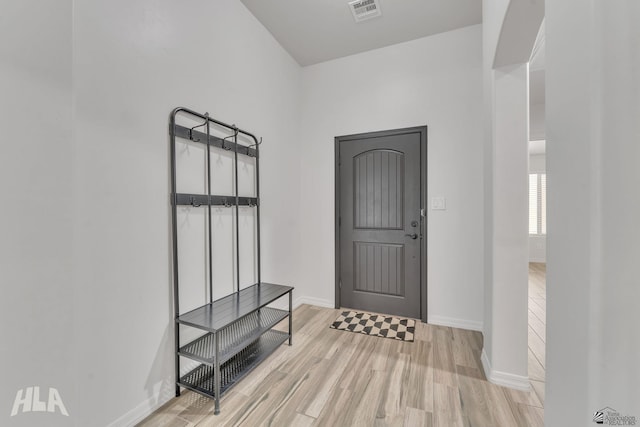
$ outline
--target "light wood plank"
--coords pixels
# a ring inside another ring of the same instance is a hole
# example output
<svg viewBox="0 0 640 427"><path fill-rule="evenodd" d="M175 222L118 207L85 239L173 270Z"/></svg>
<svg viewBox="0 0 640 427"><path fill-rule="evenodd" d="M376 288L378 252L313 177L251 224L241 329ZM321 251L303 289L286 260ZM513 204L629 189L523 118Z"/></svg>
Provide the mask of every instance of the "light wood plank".
<svg viewBox="0 0 640 427"><path fill-rule="evenodd" d="M434 331L434 382L439 384L448 385L452 387L457 387L458 384L452 346L453 346L453 335L450 328L440 327Z"/></svg>
<svg viewBox="0 0 640 427"><path fill-rule="evenodd" d="M174 415L162 413L157 413L149 417L136 426L141 427L191 427L195 425L191 423Z"/></svg>
<svg viewBox="0 0 640 427"><path fill-rule="evenodd" d="M530 348L528 351L528 364L529 378L532 380L545 381L545 369L540 363L531 350Z"/></svg>
<svg viewBox="0 0 640 427"><path fill-rule="evenodd" d="M533 388L528 392L512 389L504 389L508 396L514 403L522 404L539 408L543 408L542 402L536 393Z"/></svg>
<svg viewBox="0 0 640 427"><path fill-rule="evenodd" d="M352 407L355 410L348 410L345 416L345 421L346 425L361 426L369 426L373 425L376 418L377 409L383 394L386 376L384 372L371 370L369 380L363 390L355 395L360 396Z"/></svg>
<svg viewBox="0 0 640 427"><path fill-rule="evenodd" d="M416 427L420 426L429 427L433 426L432 417L432 413L421 410L415 408L407 407L405 412L404 427Z"/></svg>
<svg viewBox="0 0 640 427"><path fill-rule="evenodd" d="M518 404L517 407L520 418L525 426L538 427L544 427L544 412L542 408L538 407L530 406L522 404Z"/></svg>
<svg viewBox="0 0 640 427"><path fill-rule="evenodd" d="M431 342L433 337L432 334L433 330L432 326L421 322L418 319L416 322L416 327L414 333L414 340L417 340Z"/></svg>
<svg viewBox="0 0 640 427"><path fill-rule="evenodd" d="M435 427L460 427L464 426L463 419L463 414L461 404L459 391L457 387L452 387L448 385L437 383L434 383L434 404L433 423Z"/></svg>
<svg viewBox="0 0 640 427"><path fill-rule="evenodd" d="M339 340L334 341L342 344L330 360L329 367L321 379L316 384L314 392L310 394L306 400L301 403L297 410L309 416L317 418L335 391L341 378L350 366L351 358L356 350L356 346L352 344L348 341L349 335L345 333L339 336Z"/></svg>
<svg viewBox="0 0 640 427"><path fill-rule="evenodd" d="M311 427L314 423L316 420L315 418L307 416L302 414L296 413L292 420L291 425L290 423L291 426L302 427Z"/></svg>
<svg viewBox="0 0 640 427"><path fill-rule="evenodd" d="M528 301L529 301L528 308L541 320L546 319L546 300L538 297L529 297Z"/></svg>
<svg viewBox="0 0 640 427"><path fill-rule="evenodd" d="M406 377L405 374L408 370L410 362L410 356L402 353L395 353L395 362L388 372L383 390L383 395L377 413L377 419L384 419L388 425L398 424L402 425L404 421L404 413L402 405L402 397L404 393L404 388L403 383Z"/></svg>
<svg viewBox="0 0 640 427"><path fill-rule="evenodd" d="M355 398L350 390L346 389L337 388L332 395L314 424L314 426L339 426L346 425L344 422L344 415L350 406L354 404L353 402Z"/></svg>
<svg viewBox="0 0 640 427"><path fill-rule="evenodd" d="M529 328L529 338L528 336L529 347L531 351L534 355L540 364L544 369L545 365L545 344L540 338L533 330L532 328Z"/></svg>
<svg viewBox="0 0 640 427"><path fill-rule="evenodd" d="M492 415L491 403L489 400L489 395L487 389L492 386L485 381L476 378L463 376L459 378L460 388L460 393L461 405L472 426L490 426L496 424Z"/></svg>
<svg viewBox="0 0 640 427"><path fill-rule="evenodd" d="M519 419L519 414L514 413L514 405L512 405L512 400L507 397L506 388L491 385L486 388L489 400L493 409L492 414L491 414L495 421L493 425L500 426L518 426L520 425L517 420Z"/></svg>
<svg viewBox="0 0 640 427"><path fill-rule="evenodd" d="M528 324L541 339L544 343L546 340L546 329L544 320L539 319L531 310L528 310Z"/></svg>
<svg viewBox="0 0 640 427"><path fill-rule="evenodd" d="M289 376L289 382L286 386L286 393L281 397L275 398L269 414L265 419L267 425L279 426L290 425L295 425L294 421L298 414L296 409L307 395L315 392L315 388L317 383L329 367L329 363L326 359L314 358L310 358L316 362L306 366L301 366L299 371L292 371ZM313 419L313 417L307 417Z"/></svg>
<svg viewBox="0 0 640 427"><path fill-rule="evenodd" d="M545 382L531 380L531 384L542 405L544 405L545 395Z"/></svg>
<svg viewBox="0 0 640 427"><path fill-rule="evenodd" d="M433 385L434 381L433 356L433 347L431 342L416 341L413 343L406 343L403 349L411 349L412 351L407 352L410 356L410 362L408 367L405 371L405 376L403 383L407 391L402 394L402 403L403 407L411 407L429 412L433 412Z"/></svg>

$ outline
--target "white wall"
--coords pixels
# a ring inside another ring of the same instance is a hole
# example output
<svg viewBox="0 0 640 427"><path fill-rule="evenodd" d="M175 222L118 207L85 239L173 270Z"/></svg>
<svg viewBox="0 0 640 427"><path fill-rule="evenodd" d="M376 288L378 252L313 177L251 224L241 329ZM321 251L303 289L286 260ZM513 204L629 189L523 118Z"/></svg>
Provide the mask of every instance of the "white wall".
<svg viewBox="0 0 640 427"><path fill-rule="evenodd" d="M3 349L3 366L21 375L5 375L2 404L11 406L17 389L33 385L59 388L71 418L46 418L46 424L103 425L130 424L173 395L173 352L169 222L169 148L167 130L169 111L181 104L255 132L265 140L262 148L263 280L296 285L295 297L300 301L333 304L333 137L340 134L429 124L429 193L447 197L448 211L429 214L430 319L478 329L482 324L482 275L482 194L479 134L480 76L479 25L304 70L305 100L301 100L301 70L238 0L224 0L213 4L203 1L178 6L168 2L78 2L48 7L26 1L2 13L6 41L22 35L20 44L3 43L3 92L12 103L2 103L4 127L12 144L1 158L6 195L22 208L3 213L2 271L9 286L2 300L6 326L20 319L20 328L2 327L12 346ZM376 70L369 77L380 86L374 91L361 91L339 68ZM9 420L16 425L32 425L39 413ZM326 110L340 95L354 105ZM180 159L202 166L194 149ZM25 145L23 128L29 128L31 143ZM26 31L36 19L41 32ZM378 105L372 115L363 110L373 102ZM314 124L318 112L326 117ZM37 127L29 114L37 113Z"/></svg>
<svg viewBox="0 0 640 427"><path fill-rule="evenodd" d="M483 240L483 251L484 307L483 349L488 359L492 359L493 337L493 279L494 275L493 266L493 258L494 208L493 204L494 158L493 138L494 132L494 121L493 117L495 105L493 65L502 23L510 0L483 0L482 48L483 68L483 193L484 197Z"/></svg>
<svg viewBox="0 0 640 427"><path fill-rule="evenodd" d="M640 418L640 336L638 332L638 303L640 296L637 265L640 258L640 196L640 170L637 165L640 154L640 121L640 85L638 81L640 33L640 3L631 1L563 0L547 0L546 30L547 138L548 213L547 310L545 425L589 425L594 411L608 406L623 414Z"/></svg>
<svg viewBox="0 0 640 427"><path fill-rule="evenodd" d="M546 235L529 235L529 262L546 263ZM530 154L529 159L529 173L546 173L546 158L545 154Z"/></svg>
<svg viewBox="0 0 640 427"><path fill-rule="evenodd" d="M484 225L485 317L484 342L482 360L488 378L494 383L522 389L529 388L527 372L527 285L528 233L526 225L528 215L527 188L529 122L528 66L526 62L533 44L538 28L529 21L542 20L541 1L514 4L506 0L488 0L483 2L484 131L484 180L485 216ZM521 62L517 64L503 62L506 57ZM500 55L502 67L496 68L496 59ZM517 13L523 8L530 9L527 13Z"/></svg>
<svg viewBox="0 0 640 427"><path fill-rule="evenodd" d="M533 141L538 140L544 140L546 136L545 127L545 105L540 103L536 104L531 104L529 118L530 116L530 130L529 139Z"/></svg>
<svg viewBox="0 0 640 427"><path fill-rule="evenodd" d="M173 395L173 318L170 267L169 154L168 129L169 112L176 106L186 106L248 130L265 139L262 146L263 280L297 285L299 218L299 180L299 153L289 149L296 143L300 68L238 0L177 2L144 0L135 2L121 0L106 2L74 2L74 58L73 67L75 110L74 197L73 209L76 215L74 248L77 355L74 362L78 389L77 425L128 424Z"/></svg>
<svg viewBox="0 0 640 427"><path fill-rule="evenodd" d="M41 400L47 400L49 387L57 388L68 412L74 414L78 409L75 403L73 352L72 346L74 317L72 307L73 300L71 242L73 214L72 178L71 79L71 1L44 2L35 0L4 2L0 16L0 126L2 130L2 152L0 156L0 183L3 201L0 216L0 280L2 291L0 298L0 378L0 426L69 425L69 419L58 413L25 413L10 417L17 390L35 386L40 387Z"/></svg>
<svg viewBox="0 0 640 427"><path fill-rule="evenodd" d="M301 185L301 212L304 224L299 247L302 255L301 293L320 303L332 306L334 302L334 136L422 125L428 125L428 195L446 197L447 211L428 211L428 317L430 322L445 323L481 330L483 315L482 263L483 235L482 165L478 160L482 155L481 133L482 73L481 26L474 26L304 68L302 112L299 151L303 157Z"/></svg>
<svg viewBox="0 0 640 427"><path fill-rule="evenodd" d="M527 366L527 294L528 252L528 70L527 63L493 69L493 76L493 163L493 222L492 311L491 350L487 353L488 343L484 344L483 364L488 380L498 384L521 389L529 389Z"/></svg>

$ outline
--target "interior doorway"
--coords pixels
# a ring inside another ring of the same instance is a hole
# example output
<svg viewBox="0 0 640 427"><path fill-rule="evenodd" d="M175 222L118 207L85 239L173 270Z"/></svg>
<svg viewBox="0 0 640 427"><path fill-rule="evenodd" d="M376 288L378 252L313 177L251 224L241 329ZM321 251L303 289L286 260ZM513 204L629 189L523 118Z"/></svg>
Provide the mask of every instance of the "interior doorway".
<svg viewBox="0 0 640 427"><path fill-rule="evenodd" d="M547 183L546 174L545 77L545 33L543 21L534 45L529 66L529 119L530 123L529 146L529 270L528 293L528 374L533 390L543 405L546 373L546 249L547 220L546 207Z"/></svg>
<svg viewBox="0 0 640 427"><path fill-rule="evenodd" d="M410 128L336 137L336 306L409 317L426 320L426 216L424 206L426 198L426 157L427 127Z"/></svg>

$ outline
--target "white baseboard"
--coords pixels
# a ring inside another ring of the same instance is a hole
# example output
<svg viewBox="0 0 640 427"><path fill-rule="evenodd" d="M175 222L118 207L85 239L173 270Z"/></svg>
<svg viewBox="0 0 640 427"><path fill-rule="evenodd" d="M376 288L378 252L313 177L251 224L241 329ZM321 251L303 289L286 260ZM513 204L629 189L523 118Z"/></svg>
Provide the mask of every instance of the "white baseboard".
<svg viewBox="0 0 640 427"><path fill-rule="evenodd" d="M305 304L327 308L334 308L334 303L331 301L317 298L301 296L294 299L292 304L292 308L295 309L301 305ZM284 310L288 310L288 298L281 298L275 302L270 304L271 307L280 309Z"/></svg>
<svg viewBox="0 0 640 427"><path fill-rule="evenodd" d="M108 425L108 427L130 427L134 426L157 410L163 405L173 398L171 395L167 396L162 400L160 394L149 398Z"/></svg>
<svg viewBox="0 0 640 427"><path fill-rule="evenodd" d="M335 303L332 301L318 298L301 296L295 299L293 303L293 307L294 309L303 304L312 305L327 308L335 308Z"/></svg>
<svg viewBox="0 0 640 427"><path fill-rule="evenodd" d="M456 328L470 330L483 332L483 323L479 321L474 321L463 319L452 318L444 316L434 315L428 315L427 322L431 324L442 326L454 327Z"/></svg>
<svg viewBox="0 0 640 427"><path fill-rule="evenodd" d="M490 382L497 385L523 391L530 391L531 389L530 381L528 376L522 376L493 370L484 348L482 349L481 359L485 375Z"/></svg>

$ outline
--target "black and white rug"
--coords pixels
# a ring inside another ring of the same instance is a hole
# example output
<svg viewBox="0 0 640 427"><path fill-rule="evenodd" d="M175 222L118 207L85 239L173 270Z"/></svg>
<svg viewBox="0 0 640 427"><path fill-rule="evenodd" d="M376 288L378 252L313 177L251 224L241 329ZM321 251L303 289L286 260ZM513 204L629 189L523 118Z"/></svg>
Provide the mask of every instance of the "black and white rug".
<svg viewBox="0 0 640 427"><path fill-rule="evenodd" d="M391 316L378 315L366 313L350 311L344 311L330 326L330 328L347 331L411 342L414 342L415 324L415 320L399 318Z"/></svg>

